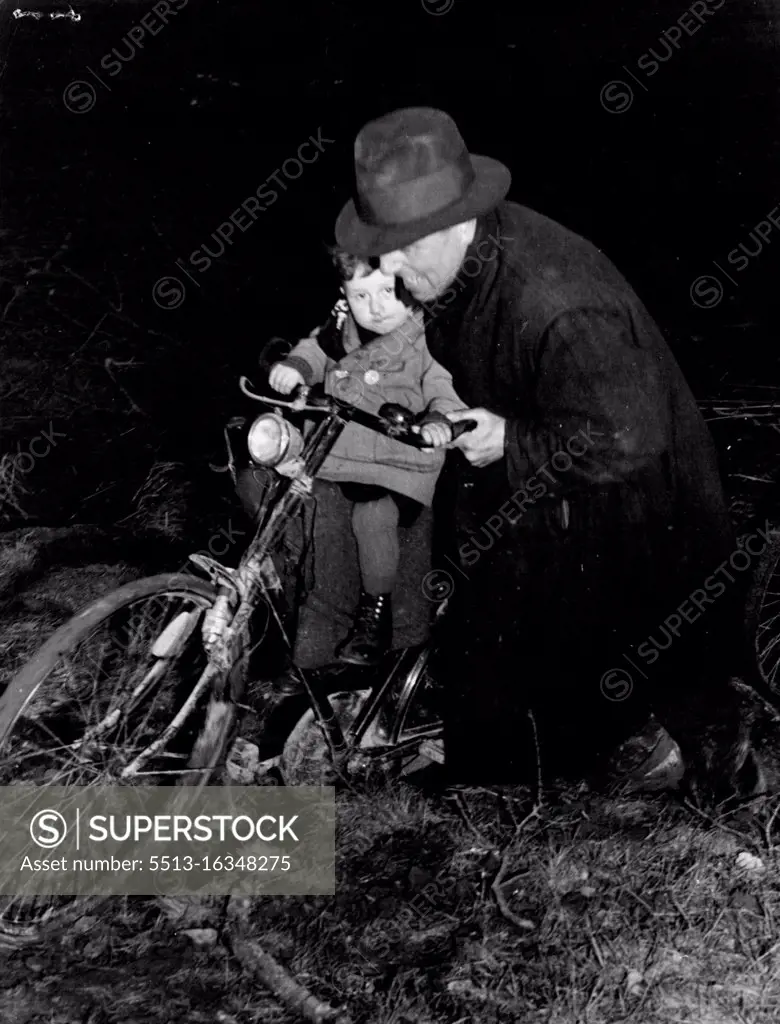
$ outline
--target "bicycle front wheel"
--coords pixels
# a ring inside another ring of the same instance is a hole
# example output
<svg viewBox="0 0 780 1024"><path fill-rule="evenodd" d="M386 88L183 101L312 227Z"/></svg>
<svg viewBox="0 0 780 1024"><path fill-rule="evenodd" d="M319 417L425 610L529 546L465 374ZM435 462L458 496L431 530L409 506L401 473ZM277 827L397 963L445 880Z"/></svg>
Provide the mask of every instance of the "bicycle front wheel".
<svg viewBox="0 0 780 1024"><path fill-rule="evenodd" d="M60 627L10 683L0 699L0 785L33 784L88 786L103 784L169 785L192 776L193 760L209 711L208 660L200 631L205 610L212 605L216 594L211 584L183 574L166 574L132 582L102 597ZM35 942L45 921L84 907L85 899L71 897L1 897L0 902L0 936ZM199 773L199 782L207 781L218 765L213 757Z"/></svg>

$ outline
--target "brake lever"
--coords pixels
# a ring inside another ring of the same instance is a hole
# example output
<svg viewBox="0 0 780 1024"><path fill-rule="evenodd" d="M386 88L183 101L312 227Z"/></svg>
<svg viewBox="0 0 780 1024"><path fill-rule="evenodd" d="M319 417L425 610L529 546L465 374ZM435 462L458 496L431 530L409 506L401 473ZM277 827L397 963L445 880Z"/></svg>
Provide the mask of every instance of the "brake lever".
<svg viewBox="0 0 780 1024"><path fill-rule="evenodd" d="M254 400L266 403L272 401L267 396L261 395L251 390L252 384L247 377L242 375L239 379L239 386L241 391L248 397Z"/></svg>
<svg viewBox="0 0 780 1024"><path fill-rule="evenodd" d="M319 406L308 404L311 389L304 385L299 388L298 396L291 402L282 400L278 398L259 394L253 390L253 386L247 377L242 375L239 379L239 386L242 393L253 400L275 407L286 408L296 412L305 411L318 411Z"/></svg>

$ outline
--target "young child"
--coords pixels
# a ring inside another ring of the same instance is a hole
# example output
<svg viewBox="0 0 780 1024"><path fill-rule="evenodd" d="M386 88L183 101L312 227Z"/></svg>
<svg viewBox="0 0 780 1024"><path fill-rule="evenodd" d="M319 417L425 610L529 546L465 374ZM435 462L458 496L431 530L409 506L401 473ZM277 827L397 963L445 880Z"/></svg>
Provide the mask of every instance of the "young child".
<svg viewBox="0 0 780 1024"><path fill-rule="evenodd" d="M358 552L362 591L351 629L336 651L338 660L359 665L375 665L392 644L391 598L399 563L398 526L410 522L423 506L430 506L445 456L441 448L453 439L445 413L466 408L453 389L451 375L430 356L425 340L421 308L399 298L400 282L379 270L375 259L369 263L336 249L331 254L341 279L341 296L325 325L297 344L283 362L273 364L268 381L275 390L287 394L300 384L324 383L326 392L376 414L384 402L395 402L424 417L420 420L422 437L433 450L421 451L355 423L348 423L317 475L322 479L338 482L352 507L352 526Z"/></svg>

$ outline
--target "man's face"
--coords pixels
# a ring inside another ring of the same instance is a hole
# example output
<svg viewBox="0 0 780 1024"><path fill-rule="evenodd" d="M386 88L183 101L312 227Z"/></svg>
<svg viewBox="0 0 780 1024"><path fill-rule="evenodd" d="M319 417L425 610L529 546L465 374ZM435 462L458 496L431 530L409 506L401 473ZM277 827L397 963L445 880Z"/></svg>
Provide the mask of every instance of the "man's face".
<svg viewBox="0 0 780 1024"><path fill-rule="evenodd" d="M472 221L465 224L457 225L421 238L403 249L394 251L380 257L380 265L383 272L401 277L407 289L417 300L428 301L442 294L456 277L473 234Z"/></svg>
<svg viewBox="0 0 780 1024"><path fill-rule="evenodd" d="M356 276L344 283L344 293L356 322L365 329L381 335L387 334L394 330L406 320L410 310L396 297L394 276L376 270L363 276ZM359 267L359 274L368 268Z"/></svg>

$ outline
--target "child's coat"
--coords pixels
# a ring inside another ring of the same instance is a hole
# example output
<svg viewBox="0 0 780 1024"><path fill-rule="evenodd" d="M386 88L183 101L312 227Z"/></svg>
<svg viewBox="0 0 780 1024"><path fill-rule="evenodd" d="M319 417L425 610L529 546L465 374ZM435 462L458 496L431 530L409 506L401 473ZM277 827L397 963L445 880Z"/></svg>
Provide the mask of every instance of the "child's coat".
<svg viewBox="0 0 780 1024"><path fill-rule="evenodd" d="M450 374L431 357L426 344L421 312L412 313L400 327L361 346L356 324L345 303L336 306L345 355L339 360L329 357L317 341L319 329L296 345L283 362L299 370L308 384L323 383L327 393L375 414L383 403L394 402L417 414L428 411L442 414L467 408L454 391ZM343 432L317 475L325 480L378 485L407 496L426 506L431 506L436 482L445 458L444 450L421 451L355 423L349 423Z"/></svg>

